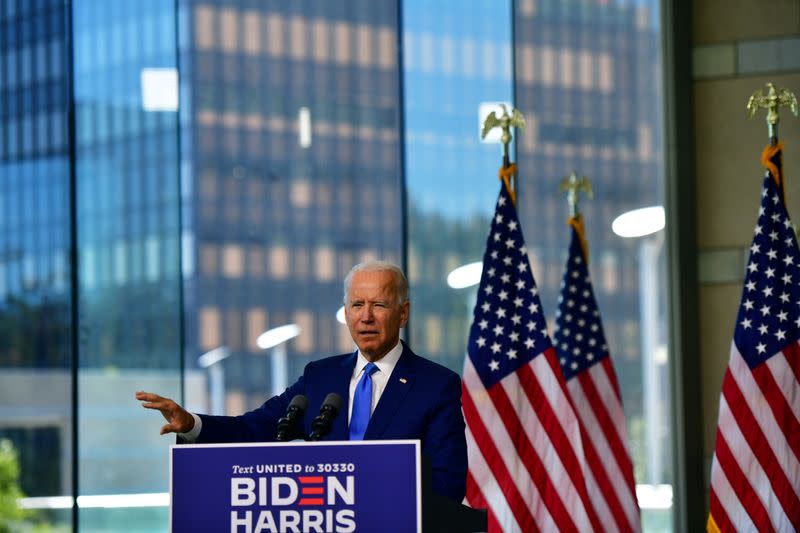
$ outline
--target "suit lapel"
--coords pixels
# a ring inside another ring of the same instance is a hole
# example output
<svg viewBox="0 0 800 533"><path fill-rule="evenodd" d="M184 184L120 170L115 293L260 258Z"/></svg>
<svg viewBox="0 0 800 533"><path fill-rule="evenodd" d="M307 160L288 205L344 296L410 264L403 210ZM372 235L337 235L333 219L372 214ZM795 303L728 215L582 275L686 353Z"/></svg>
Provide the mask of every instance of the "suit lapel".
<svg viewBox="0 0 800 533"><path fill-rule="evenodd" d="M357 352L355 352L349 357L344 358L342 364L333 369L333 374L328 381L335 386L334 390L328 391L338 393L343 400L343 406L332 425L331 431L325 440L349 440L348 422L349 402L349 386L356 360Z"/></svg>
<svg viewBox="0 0 800 533"><path fill-rule="evenodd" d="M403 343L403 351L392 373L385 389L372 415L364 436L364 440L380 438L385 432L394 415L413 386L415 375L413 361L414 355L407 346Z"/></svg>

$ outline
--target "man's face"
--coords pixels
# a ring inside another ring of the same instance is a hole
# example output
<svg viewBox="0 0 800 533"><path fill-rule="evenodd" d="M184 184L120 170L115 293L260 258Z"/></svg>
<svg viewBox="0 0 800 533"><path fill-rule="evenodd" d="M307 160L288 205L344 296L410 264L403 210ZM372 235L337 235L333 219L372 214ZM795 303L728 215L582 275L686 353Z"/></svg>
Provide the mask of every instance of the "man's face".
<svg viewBox="0 0 800 533"><path fill-rule="evenodd" d="M362 271L354 273L345 305L345 317L351 336L364 356L372 362L381 358L398 342L400 329L407 323L409 311L409 302L407 301L401 305L396 291L394 276L391 272L379 272Z"/></svg>

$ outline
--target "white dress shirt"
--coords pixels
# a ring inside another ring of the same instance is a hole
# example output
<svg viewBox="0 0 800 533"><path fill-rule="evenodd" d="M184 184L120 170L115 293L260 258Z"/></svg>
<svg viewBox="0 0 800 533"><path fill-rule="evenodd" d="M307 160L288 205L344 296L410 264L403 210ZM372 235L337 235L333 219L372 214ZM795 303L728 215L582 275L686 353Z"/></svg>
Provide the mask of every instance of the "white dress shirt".
<svg viewBox="0 0 800 533"><path fill-rule="evenodd" d="M398 344L379 360L374 363L378 368L372 375L372 400L371 404L370 415L373 413L389 381L391 375L402 353L402 345L398 340ZM349 391L348 414L348 424L352 416L353 400L356 387L363 374L364 368L369 362L359 350L357 353L357 358L353 374L350 381Z"/></svg>
<svg viewBox="0 0 800 533"><path fill-rule="evenodd" d="M379 368L372 375L372 398L370 414L373 413L387 385L393 371L403 351L402 345L399 341L388 353L374 364ZM357 358L352 377L350 381L349 390L348 413L348 425L352 415L353 399L355 389L363 373L365 367L369 362L359 350L357 354ZM194 427L189 432L177 434L187 443L193 443L197 441L202 427L202 420L195 413L190 413L194 419Z"/></svg>

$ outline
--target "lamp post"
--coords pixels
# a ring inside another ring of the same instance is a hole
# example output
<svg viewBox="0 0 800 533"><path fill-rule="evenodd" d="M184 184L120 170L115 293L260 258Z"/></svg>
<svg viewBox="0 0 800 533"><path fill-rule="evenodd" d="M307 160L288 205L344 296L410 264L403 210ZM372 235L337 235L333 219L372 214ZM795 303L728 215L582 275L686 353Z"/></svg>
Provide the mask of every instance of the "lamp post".
<svg viewBox="0 0 800 533"><path fill-rule="evenodd" d="M273 328L261 334L257 339L256 343L258 347L264 350L272 349L271 360L271 376L272 394L274 395L282 393L288 385L288 358L286 348L286 342L299 335L301 329L299 325L294 323L274 328Z"/></svg>
<svg viewBox="0 0 800 533"><path fill-rule="evenodd" d="M476 305L478 292L477 288L471 289L480 283L482 274L483 266L482 260L462 265L450 271L447 277L447 285L451 288L456 290L469 288L464 297L464 301L466 305L466 311L465 320L467 335L468 337L472 321L474 309Z"/></svg>
<svg viewBox="0 0 800 533"><path fill-rule="evenodd" d="M201 355L198 359L198 365L203 368L207 369L209 373L209 385L210 399L209 412L213 415L224 415L225 390L224 375L224 369L220 363L231 355L230 351L225 345L211 350Z"/></svg>
<svg viewBox="0 0 800 533"><path fill-rule="evenodd" d="M662 362L657 355L659 350L658 335L658 274L657 263L663 240L658 233L665 227L665 214L662 206L653 206L626 212L618 216L612 223L612 229L618 236L626 238L639 238L639 297L641 322L642 379L646 458L646 482L652 485L659 484L661 475L663 459L660 431L663 417L659 405L661 390L657 365Z"/></svg>

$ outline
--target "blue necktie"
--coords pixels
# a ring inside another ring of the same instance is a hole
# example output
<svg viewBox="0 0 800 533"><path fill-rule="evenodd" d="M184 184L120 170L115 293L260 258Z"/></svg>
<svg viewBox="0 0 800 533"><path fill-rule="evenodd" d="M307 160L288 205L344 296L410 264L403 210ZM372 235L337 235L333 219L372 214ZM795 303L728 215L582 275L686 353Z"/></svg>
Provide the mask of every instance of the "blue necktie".
<svg viewBox="0 0 800 533"><path fill-rule="evenodd" d="M370 362L364 368L363 374L356 386L353 398L353 405L349 429L349 434L350 440L363 440L370 417L372 398L372 380L371 375L379 369L374 363Z"/></svg>

